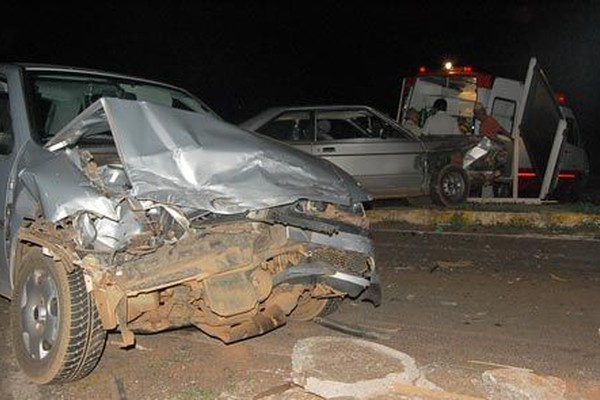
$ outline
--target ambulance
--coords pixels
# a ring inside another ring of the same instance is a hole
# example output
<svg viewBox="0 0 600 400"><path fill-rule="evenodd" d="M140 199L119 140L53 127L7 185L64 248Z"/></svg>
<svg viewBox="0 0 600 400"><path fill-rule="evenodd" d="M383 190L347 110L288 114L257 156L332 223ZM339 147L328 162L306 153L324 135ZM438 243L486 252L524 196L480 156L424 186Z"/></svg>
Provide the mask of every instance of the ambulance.
<svg viewBox="0 0 600 400"><path fill-rule="evenodd" d="M512 151L508 175L498 180L506 190L492 192L497 196L517 198L536 198L540 200L577 197L586 183L589 173L589 163L583 140L573 111L567 106L564 95L555 93L536 59L532 57L524 82L477 71L470 66L457 67L448 62L441 68L431 70L420 66L417 76L403 78L396 120L401 124L406 124L407 110L414 109L420 114L418 125L423 126L433 111L433 103L442 97L447 102L447 114L456 119L458 129L448 135L477 135L479 122L474 119L473 112L476 103L483 105L489 114L496 119L512 139L508 144Z"/></svg>

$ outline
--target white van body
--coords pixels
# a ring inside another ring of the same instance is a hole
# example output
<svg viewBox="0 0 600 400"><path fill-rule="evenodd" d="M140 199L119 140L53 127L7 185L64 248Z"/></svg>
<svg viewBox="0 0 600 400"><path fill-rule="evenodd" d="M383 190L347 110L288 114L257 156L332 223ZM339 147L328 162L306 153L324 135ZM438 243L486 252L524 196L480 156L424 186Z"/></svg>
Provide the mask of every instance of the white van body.
<svg viewBox="0 0 600 400"><path fill-rule="evenodd" d="M403 81L397 115L398 123L405 123L407 109L413 108L420 112L422 125L431 112L434 101L442 97L447 103L447 113L455 118L463 134L474 134L478 132L479 124L473 117L473 109L476 102L482 103L486 109L518 143L518 180L516 196L530 196L533 192L537 198L538 194L545 172L532 165L531 158L519 133L520 117L518 111L527 112L524 105L532 80L531 75L536 69L548 87L545 76L537 64L536 60L532 59L527 77L525 82L472 71L472 67L460 67L428 72L422 67L417 76L406 78ZM560 188L555 193L562 191L574 192L580 190L587 180L589 173L589 161L573 110L557 100L553 100L556 108L555 113L560 114L560 118L565 120L567 129L562 133L564 140L558 145L556 185L547 188L551 191L560 182ZM548 132L548 138L553 137L555 132ZM549 177L548 185L554 179Z"/></svg>

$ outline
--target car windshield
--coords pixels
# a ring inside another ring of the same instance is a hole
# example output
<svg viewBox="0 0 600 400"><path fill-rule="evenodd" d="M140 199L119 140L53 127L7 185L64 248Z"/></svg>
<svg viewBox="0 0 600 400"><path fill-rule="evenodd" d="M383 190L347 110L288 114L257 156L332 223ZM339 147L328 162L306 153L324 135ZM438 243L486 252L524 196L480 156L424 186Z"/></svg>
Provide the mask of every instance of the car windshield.
<svg viewBox="0 0 600 400"><path fill-rule="evenodd" d="M29 106L40 141L45 142L85 109L101 97L110 97L148 102L164 106L196 112L214 114L209 107L193 96L186 92L172 87L110 75L61 72L42 72L34 71L28 73L29 93Z"/></svg>

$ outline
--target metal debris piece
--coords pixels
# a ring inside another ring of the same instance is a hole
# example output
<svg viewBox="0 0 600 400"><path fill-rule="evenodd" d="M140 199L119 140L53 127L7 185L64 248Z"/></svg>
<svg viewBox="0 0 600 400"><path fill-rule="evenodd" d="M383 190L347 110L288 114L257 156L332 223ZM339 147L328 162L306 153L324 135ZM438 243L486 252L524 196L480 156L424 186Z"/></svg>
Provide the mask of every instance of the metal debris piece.
<svg viewBox="0 0 600 400"><path fill-rule="evenodd" d="M462 268L473 267L474 263L471 261L465 260L467 261L437 261L435 262L433 268L429 271L432 273L436 270L438 269L449 270L451 271L456 268Z"/></svg>
<svg viewBox="0 0 600 400"><path fill-rule="evenodd" d="M123 381L121 377L117 375L113 376L113 382L114 382L117 389L118 396L119 400L127 400L127 397Z"/></svg>
<svg viewBox="0 0 600 400"><path fill-rule="evenodd" d="M521 370L529 372L533 372L533 370L521 367L511 366L509 365L483 361L473 360L469 360L468 363L477 364L479 365L490 366L501 368L505 368Z"/></svg>
<svg viewBox="0 0 600 400"><path fill-rule="evenodd" d="M292 382L286 382L286 383L270 388L269 389L258 394L253 397L253 400L258 400L273 396L274 395L279 395L295 387L298 387Z"/></svg>
<svg viewBox="0 0 600 400"><path fill-rule="evenodd" d="M411 385L395 384L390 389L390 393L396 393L402 395L410 396L409 399L445 400L485 400L484 398L465 395L457 393L438 390L434 390Z"/></svg>
<svg viewBox="0 0 600 400"><path fill-rule="evenodd" d="M563 278L551 273L550 276L550 278L556 281L561 282L569 282L569 279Z"/></svg>
<svg viewBox="0 0 600 400"><path fill-rule="evenodd" d="M327 328L353 336L364 338L383 340L390 340L393 334L399 331L399 329L395 330L376 328L371 327L367 328L359 325L353 325L344 323L326 318L319 317L314 319L314 322Z"/></svg>
<svg viewBox="0 0 600 400"><path fill-rule="evenodd" d="M458 305L458 303L453 301L440 301L440 305L445 306L450 306L454 307Z"/></svg>

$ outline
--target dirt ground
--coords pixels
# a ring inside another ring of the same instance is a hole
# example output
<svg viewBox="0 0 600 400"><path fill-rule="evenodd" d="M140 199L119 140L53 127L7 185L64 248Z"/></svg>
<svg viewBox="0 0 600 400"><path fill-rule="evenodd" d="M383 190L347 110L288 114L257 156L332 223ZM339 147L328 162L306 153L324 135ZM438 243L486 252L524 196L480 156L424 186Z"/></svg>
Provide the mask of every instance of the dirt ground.
<svg viewBox="0 0 600 400"><path fill-rule="evenodd" d="M560 378L566 385L566 399L600 399L600 241L591 239L543 238L539 236L425 232L398 225L378 225L373 232L384 292L383 304L376 309L367 303L345 302L331 320L380 334L373 341L403 352L413 357L428 380L449 391L474 396L487 397L481 374L499 366L526 368L540 375ZM345 334L314 323L295 322L260 337L227 346L193 329L176 330L156 335L138 336L138 348L126 351L117 347L117 334L111 334L99 366L89 377L69 385L40 387L29 384L14 364L8 340L8 301L0 299L0 399L190 399L258 399L282 392L290 386L292 349L299 339L316 336L345 336ZM358 366L348 365L349 372Z"/></svg>

